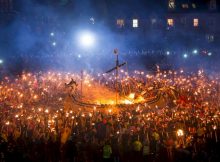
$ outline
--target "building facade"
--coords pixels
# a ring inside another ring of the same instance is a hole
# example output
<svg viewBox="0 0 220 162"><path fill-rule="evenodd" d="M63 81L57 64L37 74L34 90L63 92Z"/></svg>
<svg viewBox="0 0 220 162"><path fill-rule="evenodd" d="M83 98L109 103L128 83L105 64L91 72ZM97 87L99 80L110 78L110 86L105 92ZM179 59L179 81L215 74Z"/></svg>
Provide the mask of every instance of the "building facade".
<svg viewBox="0 0 220 162"><path fill-rule="evenodd" d="M177 46L182 45L186 47L193 45L201 46L205 45L211 47L217 46L220 41L220 30L219 26L220 14L219 10L220 6L219 2L215 0L208 0L204 1L198 0L167 0L166 4L162 6L158 6L156 10L151 10L148 8L151 12L145 14L136 12L131 16L129 17L125 14L120 14L115 17L113 29L121 34L130 32L134 33L139 34L139 38L145 38L151 40L150 42L154 44L158 44L158 39L166 45L170 45Z"/></svg>
<svg viewBox="0 0 220 162"><path fill-rule="evenodd" d="M13 0L0 0L0 13L8 13L13 11Z"/></svg>
<svg viewBox="0 0 220 162"><path fill-rule="evenodd" d="M122 41L127 40L127 36L131 36L131 40L140 41L143 46L154 47L159 47L170 46L177 47L184 46L182 47L197 46L217 46L220 42L220 30L219 26L220 14L220 2L216 0L157 0L156 4L154 0L89 0L82 0L82 2L86 2L86 8L84 4L73 0L38 0L30 5L26 0L0 0L0 24L6 24L13 21L14 16L20 21L32 27L34 32L44 33L41 31L49 32L46 30L64 30L68 30L66 23L71 24L69 28L71 28L71 25L75 27L79 24L79 26L83 24L92 22L92 26L94 29L96 24L103 24L118 34ZM42 7L46 10L37 11L35 3ZM47 7L53 11L46 14ZM21 10L25 7L25 11ZM92 21L88 20L92 18Z"/></svg>
<svg viewBox="0 0 220 162"><path fill-rule="evenodd" d="M13 18L15 15L14 4L14 0L0 0L0 25L6 25L13 20Z"/></svg>

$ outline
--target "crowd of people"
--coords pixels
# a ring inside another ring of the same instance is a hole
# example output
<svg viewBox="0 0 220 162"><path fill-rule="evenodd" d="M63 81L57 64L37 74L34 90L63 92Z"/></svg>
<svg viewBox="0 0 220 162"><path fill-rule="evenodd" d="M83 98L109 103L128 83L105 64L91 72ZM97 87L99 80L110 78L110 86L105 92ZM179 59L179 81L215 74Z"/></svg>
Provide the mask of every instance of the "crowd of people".
<svg viewBox="0 0 220 162"><path fill-rule="evenodd" d="M188 74L183 71L171 71L161 72L158 70L156 74L146 74L143 72L135 72L133 76L126 74L124 78L120 78L120 86L126 88L138 96L142 95L144 99L138 103L125 105L118 107L114 105L104 108L100 108L96 107L86 108L76 105L71 109L65 104L67 95L72 92L64 85L73 78L78 82L82 81L82 76L73 73L55 72L25 73L15 78L11 78L7 77L3 78L0 84L0 124L1 134L0 145L1 161L51 161L96 162L108 161L117 162L167 161L176 162L216 162L220 160L219 153L219 135L220 113L219 109L220 85L220 75L217 74L208 76L201 70L194 74ZM112 77L100 76L93 77L86 74L83 79L84 86L103 85L112 89ZM163 97L164 104L152 105L147 99L157 95L160 93Z"/></svg>

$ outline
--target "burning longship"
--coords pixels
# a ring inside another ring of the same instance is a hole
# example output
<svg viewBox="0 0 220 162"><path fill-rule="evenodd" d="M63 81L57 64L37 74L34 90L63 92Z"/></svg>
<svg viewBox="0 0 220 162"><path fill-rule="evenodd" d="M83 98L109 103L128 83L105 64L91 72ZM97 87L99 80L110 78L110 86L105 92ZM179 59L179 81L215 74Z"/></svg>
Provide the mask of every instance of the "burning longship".
<svg viewBox="0 0 220 162"><path fill-rule="evenodd" d="M114 53L116 57L116 65L112 68L101 75L99 74L98 80L88 75L84 76L82 71L80 82L80 86L78 86L77 82L72 79L70 83L66 84L67 87L71 87L71 95L73 103L79 106L86 107L112 107L110 106L119 107L128 107L128 105L133 106L138 105L142 105L152 107L156 107L165 106L174 100L178 94L174 88L168 86L161 88L154 86L149 87L144 79L140 77L130 77L126 71L121 68L128 64L126 62L119 64L118 54L118 50L115 48Z"/></svg>

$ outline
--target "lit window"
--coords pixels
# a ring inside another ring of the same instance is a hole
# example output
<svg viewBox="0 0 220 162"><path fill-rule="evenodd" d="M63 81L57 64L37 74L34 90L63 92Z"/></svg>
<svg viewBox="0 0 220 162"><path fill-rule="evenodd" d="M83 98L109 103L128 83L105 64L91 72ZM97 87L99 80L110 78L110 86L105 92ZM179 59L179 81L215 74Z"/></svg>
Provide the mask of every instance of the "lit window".
<svg viewBox="0 0 220 162"><path fill-rule="evenodd" d="M199 21L196 17L194 20L193 18L193 25L194 27L198 27L199 25Z"/></svg>
<svg viewBox="0 0 220 162"><path fill-rule="evenodd" d="M171 9L175 9L175 0L169 0L168 4L168 8Z"/></svg>
<svg viewBox="0 0 220 162"><path fill-rule="evenodd" d="M174 26L174 20L172 19L167 19L167 22L168 26Z"/></svg>
<svg viewBox="0 0 220 162"><path fill-rule="evenodd" d="M117 24L119 27L123 27L125 24L123 19L117 19Z"/></svg>
<svg viewBox="0 0 220 162"><path fill-rule="evenodd" d="M196 9L194 8L196 8L196 4L194 3L192 3L192 8Z"/></svg>
<svg viewBox="0 0 220 162"><path fill-rule="evenodd" d="M137 28L138 26L138 19L133 19L133 28Z"/></svg>
<svg viewBox="0 0 220 162"><path fill-rule="evenodd" d="M189 8L188 4L182 4L182 8L184 9L188 9Z"/></svg>

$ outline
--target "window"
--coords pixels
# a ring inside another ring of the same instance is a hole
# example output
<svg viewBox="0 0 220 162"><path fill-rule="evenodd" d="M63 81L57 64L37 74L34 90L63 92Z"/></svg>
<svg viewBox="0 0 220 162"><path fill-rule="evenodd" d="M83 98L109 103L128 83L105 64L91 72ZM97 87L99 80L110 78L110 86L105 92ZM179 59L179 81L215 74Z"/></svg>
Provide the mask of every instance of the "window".
<svg viewBox="0 0 220 162"><path fill-rule="evenodd" d="M210 0L210 5L209 6L210 10L216 10L217 7L216 0Z"/></svg>
<svg viewBox="0 0 220 162"><path fill-rule="evenodd" d="M133 28L137 28L138 26L138 19L133 19Z"/></svg>
<svg viewBox="0 0 220 162"><path fill-rule="evenodd" d="M12 0L8 0L10 1L8 2L10 10L14 9L13 8L13 4Z"/></svg>
<svg viewBox="0 0 220 162"><path fill-rule="evenodd" d="M192 3L192 8L195 9L196 9L196 4L194 3Z"/></svg>
<svg viewBox="0 0 220 162"><path fill-rule="evenodd" d="M182 8L184 9L188 9L189 8L188 4L182 4Z"/></svg>
<svg viewBox="0 0 220 162"><path fill-rule="evenodd" d="M174 26L174 20L172 19L167 19L167 22L168 26Z"/></svg>
<svg viewBox="0 0 220 162"><path fill-rule="evenodd" d="M187 24L187 18L186 17L182 17L180 20L181 24L183 24L185 27Z"/></svg>
<svg viewBox="0 0 220 162"><path fill-rule="evenodd" d="M206 38L208 42L213 42L214 40L214 35L212 34L208 34L207 33Z"/></svg>
<svg viewBox="0 0 220 162"><path fill-rule="evenodd" d="M194 18L193 21L193 25L194 27L198 27L199 26L199 22L198 18Z"/></svg>
<svg viewBox="0 0 220 162"><path fill-rule="evenodd" d="M117 19L117 23L116 21L118 27L120 27L120 28L124 26L125 24L124 20L122 19Z"/></svg>
<svg viewBox="0 0 220 162"><path fill-rule="evenodd" d="M171 9L175 9L175 0L169 0L168 3L168 8Z"/></svg>
<svg viewBox="0 0 220 162"><path fill-rule="evenodd" d="M208 20L209 24L208 22L209 27L214 28L216 27L216 22L217 22L215 18L213 17L214 18L209 18L209 22Z"/></svg>
<svg viewBox="0 0 220 162"><path fill-rule="evenodd" d="M154 17L152 20L151 18L151 23L152 25L156 24L157 21Z"/></svg>

